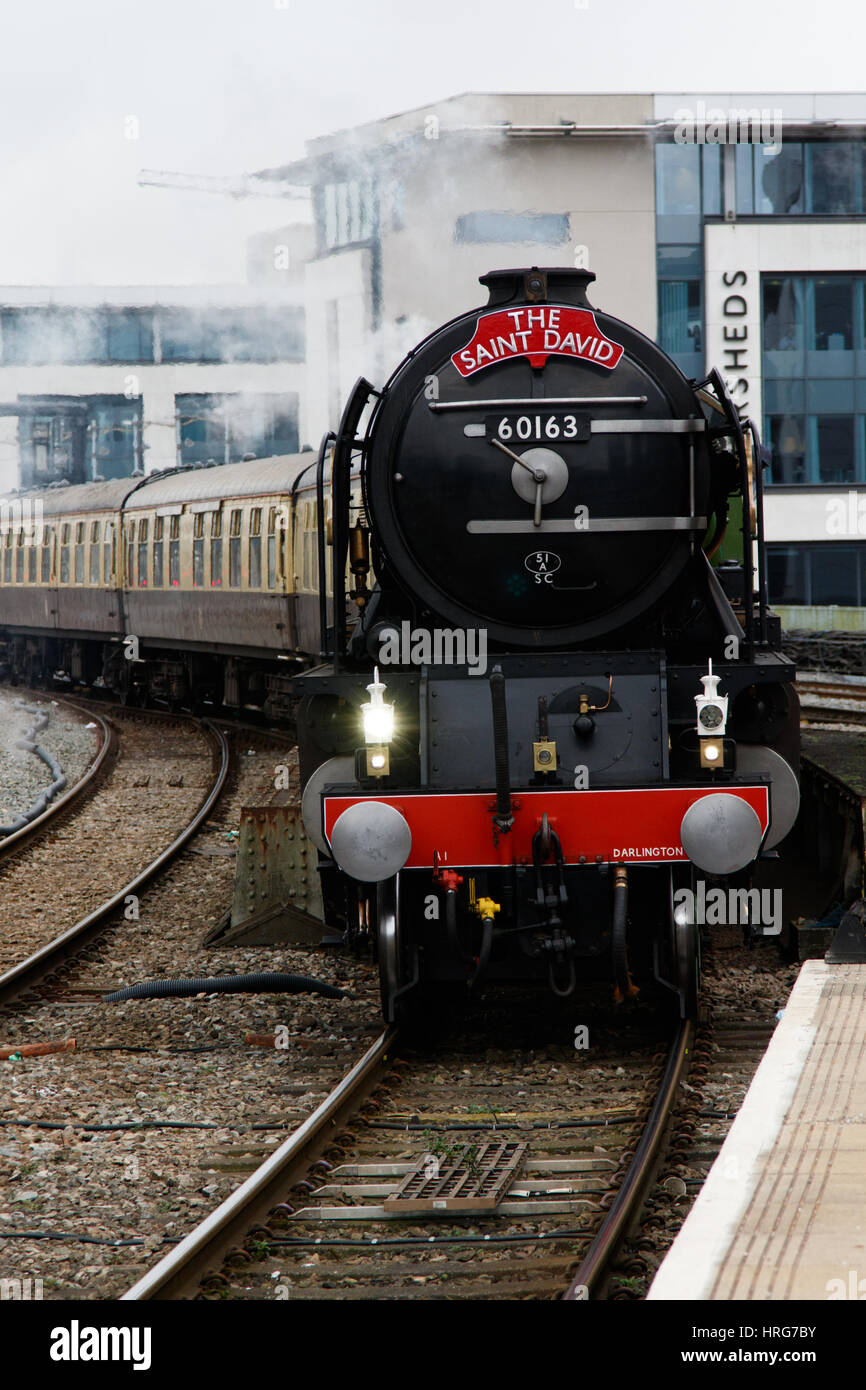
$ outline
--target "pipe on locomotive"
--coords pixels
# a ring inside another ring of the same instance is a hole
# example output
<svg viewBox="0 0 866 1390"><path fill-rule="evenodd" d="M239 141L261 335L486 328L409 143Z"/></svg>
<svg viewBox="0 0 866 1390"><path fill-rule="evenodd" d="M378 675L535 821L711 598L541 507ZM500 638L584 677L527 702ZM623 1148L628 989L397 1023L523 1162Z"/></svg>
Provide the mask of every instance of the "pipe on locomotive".
<svg viewBox="0 0 866 1390"><path fill-rule="evenodd" d="M492 670L489 680L491 694L496 786L496 811L494 822L500 832L508 832L513 824L510 788L507 715L505 691L505 679L501 666L495 665Z"/></svg>

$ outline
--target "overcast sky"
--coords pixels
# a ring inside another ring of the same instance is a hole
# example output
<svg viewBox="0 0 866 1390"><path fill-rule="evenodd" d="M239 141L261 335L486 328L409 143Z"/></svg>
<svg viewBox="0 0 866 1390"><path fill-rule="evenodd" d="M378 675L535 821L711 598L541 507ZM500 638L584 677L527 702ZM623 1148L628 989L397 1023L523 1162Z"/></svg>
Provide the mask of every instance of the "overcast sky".
<svg viewBox="0 0 866 1390"><path fill-rule="evenodd" d="M304 139L466 91L851 92L864 89L866 14L860 0L744 0L687 6L677 0L396 0L10 0L4 0L0 44L0 147L3 199L0 220L0 284L135 284L221 283L244 279L244 235L295 216L292 204L258 199L241 203L221 196L137 187L140 168L229 175L282 163L303 154Z"/></svg>

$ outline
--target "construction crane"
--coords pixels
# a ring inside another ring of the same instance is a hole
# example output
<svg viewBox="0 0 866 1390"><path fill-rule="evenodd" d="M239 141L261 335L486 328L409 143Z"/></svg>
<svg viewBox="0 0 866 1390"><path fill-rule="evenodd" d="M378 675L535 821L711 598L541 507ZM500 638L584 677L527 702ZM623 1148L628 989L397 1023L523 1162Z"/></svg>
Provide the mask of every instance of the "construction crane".
<svg viewBox="0 0 866 1390"><path fill-rule="evenodd" d="M276 180L265 180L256 175L214 176L182 173L171 171L140 170L137 184L171 188L184 191L201 191L224 195L238 199L252 197L309 198L310 189Z"/></svg>

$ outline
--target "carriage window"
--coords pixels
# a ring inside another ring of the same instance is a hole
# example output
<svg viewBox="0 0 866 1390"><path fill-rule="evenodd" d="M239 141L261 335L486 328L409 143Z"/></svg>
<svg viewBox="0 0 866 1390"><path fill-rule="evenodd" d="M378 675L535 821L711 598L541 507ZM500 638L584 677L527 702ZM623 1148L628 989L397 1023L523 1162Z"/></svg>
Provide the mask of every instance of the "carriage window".
<svg viewBox="0 0 866 1390"><path fill-rule="evenodd" d="M46 584L50 583L51 575L51 554L52 534L50 528L46 528L43 534L43 540L41 558L41 582Z"/></svg>
<svg viewBox="0 0 866 1390"><path fill-rule="evenodd" d="M126 563L127 572L126 587L131 588L133 584L134 560L135 523L132 522L127 529L127 540Z"/></svg>
<svg viewBox="0 0 866 1390"><path fill-rule="evenodd" d="M89 583L94 584L99 584L99 556L100 524L97 520L91 523L90 538Z"/></svg>
<svg viewBox="0 0 866 1390"><path fill-rule="evenodd" d="M84 583L85 573L85 562L84 547L85 525L82 521L76 524L75 553L75 583L78 584Z"/></svg>
<svg viewBox="0 0 866 1390"><path fill-rule="evenodd" d="M35 543L31 543L28 548L28 583L35 583L36 579L37 565L37 560L36 547Z"/></svg>
<svg viewBox="0 0 866 1390"><path fill-rule="evenodd" d="M261 508L253 508L251 512L250 523L249 556L249 587L256 589L261 589Z"/></svg>
<svg viewBox="0 0 866 1390"><path fill-rule="evenodd" d="M204 585L204 524L205 514L200 512L194 515L193 546L193 585L198 588Z"/></svg>
<svg viewBox="0 0 866 1390"><path fill-rule="evenodd" d="M4 543L3 572L4 583L11 583L12 579L12 536L11 532L7 532Z"/></svg>
<svg viewBox="0 0 866 1390"><path fill-rule="evenodd" d="M164 517L155 517L154 524L153 567L153 587L163 587L163 579Z"/></svg>
<svg viewBox="0 0 866 1390"><path fill-rule="evenodd" d="M229 586L235 588L240 587L241 583L241 522L242 514L240 510L232 510L231 515L229 546Z"/></svg>
<svg viewBox="0 0 866 1390"><path fill-rule="evenodd" d="M180 580L180 515L173 515L170 519L169 548L169 583L171 587L178 587Z"/></svg>
<svg viewBox="0 0 866 1390"><path fill-rule="evenodd" d="M276 587L276 507L270 507L268 513L267 560L268 577L267 578L268 588L272 590Z"/></svg>
<svg viewBox="0 0 866 1390"><path fill-rule="evenodd" d="M211 540L211 576L210 581L211 587L220 587L222 580L222 513L218 511L212 514Z"/></svg>
<svg viewBox="0 0 866 1390"><path fill-rule="evenodd" d="M61 531L60 583L68 583L70 570L69 565L69 549L70 527L69 523L63 523Z"/></svg>
<svg viewBox="0 0 866 1390"><path fill-rule="evenodd" d="M138 568L138 587L147 587L148 536L149 526L147 518L139 521Z"/></svg>
<svg viewBox="0 0 866 1390"><path fill-rule="evenodd" d="M108 520L105 524L103 550L103 581L106 586L110 586L112 579L113 523Z"/></svg>
<svg viewBox="0 0 866 1390"><path fill-rule="evenodd" d="M15 565L15 574L16 582L22 583L24 579L24 534L23 531L18 534L17 539Z"/></svg>

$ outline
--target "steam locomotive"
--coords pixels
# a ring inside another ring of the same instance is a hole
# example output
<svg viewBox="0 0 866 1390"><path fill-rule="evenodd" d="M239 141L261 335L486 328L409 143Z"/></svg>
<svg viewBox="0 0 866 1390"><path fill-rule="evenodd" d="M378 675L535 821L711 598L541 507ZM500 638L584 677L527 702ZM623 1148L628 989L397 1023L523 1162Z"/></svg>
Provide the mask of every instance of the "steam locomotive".
<svg viewBox="0 0 866 1390"><path fill-rule="evenodd" d="M453 985L473 992L486 983L535 981L566 997L586 978L609 975L620 999L652 979L672 991L684 1016L698 1008L700 903L709 885L740 890L749 917L751 873L790 829L798 811L799 723L793 665L779 650L779 622L768 609L765 585L760 442L752 422L741 420L717 372L691 383L655 343L588 303L589 271L533 267L485 274L488 302L437 329L406 357L380 392L363 379L355 385L336 433L324 440L317 468L321 664L294 679L305 829L318 848L326 917L348 934L374 934L385 1019L402 1020ZM714 569L715 555L736 518L736 555ZM333 601L326 600L326 557L333 559ZM745 931L760 936L764 927L753 911Z"/></svg>

